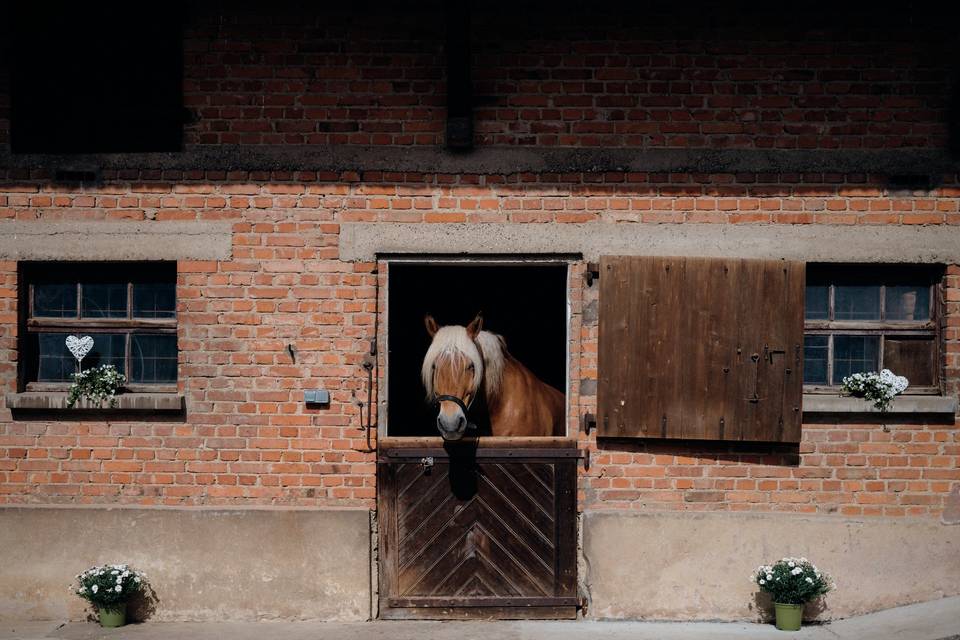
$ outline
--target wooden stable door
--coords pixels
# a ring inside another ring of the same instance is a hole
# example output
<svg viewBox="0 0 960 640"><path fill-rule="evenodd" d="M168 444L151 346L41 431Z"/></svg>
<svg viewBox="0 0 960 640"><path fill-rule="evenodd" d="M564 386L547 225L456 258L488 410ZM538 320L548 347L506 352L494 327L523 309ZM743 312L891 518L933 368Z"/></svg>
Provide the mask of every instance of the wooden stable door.
<svg viewBox="0 0 960 640"><path fill-rule="evenodd" d="M488 438L444 446L439 438L393 438L381 440L378 461L378 508L381 618L574 618L576 614L576 484L578 453L573 440L557 438L522 439Z"/></svg>

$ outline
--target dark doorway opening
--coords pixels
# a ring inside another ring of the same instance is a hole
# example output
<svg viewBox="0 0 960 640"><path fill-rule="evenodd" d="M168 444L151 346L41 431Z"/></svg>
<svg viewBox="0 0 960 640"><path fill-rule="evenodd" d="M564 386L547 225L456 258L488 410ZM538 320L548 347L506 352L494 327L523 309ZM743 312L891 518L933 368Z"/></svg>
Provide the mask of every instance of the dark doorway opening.
<svg viewBox="0 0 960 640"><path fill-rule="evenodd" d="M422 361L431 341L424 327L424 316L431 313L440 325L466 325L481 311L484 319L484 329L504 336L510 352L544 382L565 393L567 366L567 265L554 263L504 264L481 264L474 263L391 263L389 267L388 306L388 432L390 436L437 436L436 409L427 403L420 375ZM476 435L489 435L489 421L482 398L478 398L470 410L470 418L478 427Z"/></svg>

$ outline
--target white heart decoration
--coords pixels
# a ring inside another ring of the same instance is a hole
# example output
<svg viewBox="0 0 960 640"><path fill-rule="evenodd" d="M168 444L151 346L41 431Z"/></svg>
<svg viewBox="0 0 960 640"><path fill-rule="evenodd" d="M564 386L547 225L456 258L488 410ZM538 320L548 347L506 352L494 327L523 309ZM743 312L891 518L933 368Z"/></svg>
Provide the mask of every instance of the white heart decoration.
<svg viewBox="0 0 960 640"><path fill-rule="evenodd" d="M90 336L80 336L70 335L65 339L66 346L78 361L80 361L90 352L94 345L94 339Z"/></svg>

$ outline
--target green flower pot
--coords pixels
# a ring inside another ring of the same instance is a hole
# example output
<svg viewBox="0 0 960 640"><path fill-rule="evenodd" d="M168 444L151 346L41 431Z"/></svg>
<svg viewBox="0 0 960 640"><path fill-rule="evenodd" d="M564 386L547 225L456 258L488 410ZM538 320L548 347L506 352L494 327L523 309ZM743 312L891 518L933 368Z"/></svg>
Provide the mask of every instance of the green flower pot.
<svg viewBox="0 0 960 640"><path fill-rule="evenodd" d="M98 613L100 626L110 628L124 626L126 622L126 603L122 603L115 606L118 608L104 609L106 608L98 608Z"/></svg>
<svg viewBox="0 0 960 640"><path fill-rule="evenodd" d="M787 604L775 603L776 628L780 630L789 631L799 631L801 626L803 604Z"/></svg>

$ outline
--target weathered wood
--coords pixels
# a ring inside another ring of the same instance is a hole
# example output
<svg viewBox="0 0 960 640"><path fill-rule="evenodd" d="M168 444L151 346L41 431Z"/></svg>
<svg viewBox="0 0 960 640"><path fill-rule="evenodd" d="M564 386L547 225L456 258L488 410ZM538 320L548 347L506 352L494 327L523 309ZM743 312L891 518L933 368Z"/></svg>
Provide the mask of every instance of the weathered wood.
<svg viewBox="0 0 960 640"><path fill-rule="evenodd" d="M804 277L804 263L766 260L642 257L604 257L601 262L601 302L599 340L598 434L604 437L630 437L799 442L801 413Z"/></svg>
<svg viewBox="0 0 960 640"><path fill-rule="evenodd" d="M563 437L489 437L475 438L467 437L449 444L440 437L384 437L379 440L380 449L425 448L435 448L442 449L446 446L457 448L473 447L478 448L509 448L518 450L534 448L576 448L577 442L575 438Z"/></svg>
<svg viewBox="0 0 960 640"><path fill-rule="evenodd" d="M561 606L487 606L477 607L380 607L380 618L390 620L502 620L547 619L577 619L577 607L573 605Z"/></svg>
<svg viewBox="0 0 960 640"><path fill-rule="evenodd" d="M390 438L380 446L398 444L394 449L382 449L378 464L378 519L380 523L381 618L570 617L576 612L576 468L578 451L565 440L551 439L551 448L511 449L502 441L494 448L459 447L452 456L437 439L419 439L418 447L408 448Z"/></svg>

